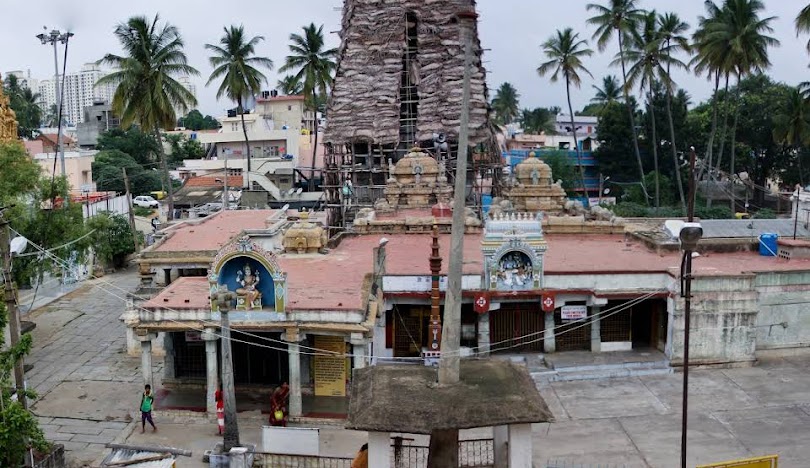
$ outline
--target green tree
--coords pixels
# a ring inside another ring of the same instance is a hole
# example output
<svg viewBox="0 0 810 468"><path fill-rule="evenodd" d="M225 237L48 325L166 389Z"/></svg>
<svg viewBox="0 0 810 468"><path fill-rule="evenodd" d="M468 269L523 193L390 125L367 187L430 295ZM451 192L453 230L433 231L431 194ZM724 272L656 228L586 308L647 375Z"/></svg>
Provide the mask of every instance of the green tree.
<svg viewBox="0 0 810 468"><path fill-rule="evenodd" d="M598 169L602 174L610 176L612 180L620 182L638 181L637 169L627 163L628 155L632 155L633 149L631 130L628 124L630 112L635 112L635 100L631 99L631 103L615 102L604 107L600 115L599 124L599 130L600 145L594 154L597 163Z"/></svg>
<svg viewBox="0 0 810 468"><path fill-rule="evenodd" d="M156 142L168 193L167 203L169 220L173 217L173 189L160 133L161 128L173 128L177 120L175 107L184 112L196 105L196 97L173 77L180 75L199 75L198 71L189 65L183 49L183 41L177 28L167 23L159 26L159 14L151 22L144 16L135 16L117 26L114 33L124 50L125 55L108 54L98 62L112 66L116 71L99 80L96 85L111 84L117 86L112 103L113 111L121 117L121 127L128 128L135 122L142 128L152 131Z"/></svg>
<svg viewBox="0 0 810 468"><path fill-rule="evenodd" d="M592 76L582 63L582 58L592 56L593 51L587 47L587 40L579 40L579 35L570 28L559 30L542 45L545 55L549 60L543 63L538 67L537 72L541 76L551 73L550 81L557 82L561 74L565 81L568 106L571 119L571 125L577 157L577 162L579 169L582 189L585 196L589 195L585 184L584 167L582 163L580 150L577 139L577 135L570 95L570 88L571 84L579 88L581 84L580 74L585 73Z"/></svg>
<svg viewBox="0 0 810 468"><path fill-rule="evenodd" d="M337 48L326 49L323 32L323 26L317 27L313 23L303 28L303 35L291 34L289 49L291 54L286 57L284 65L280 68L279 72L294 72L294 79L303 86L302 92L315 114L314 135L312 166L310 170L310 190L314 190L315 154L317 154L319 128L317 115L320 108L318 96L326 97L327 91L331 86L336 66L334 60L337 55Z"/></svg>
<svg viewBox="0 0 810 468"><path fill-rule="evenodd" d="M205 155L205 151L202 145L196 140L188 138L182 134L166 134L166 140L170 147L170 165L176 167L182 164L183 160L190 159L202 159Z"/></svg>
<svg viewBox="0 0 810 468"><path fill-rule="evenodd" d="M604 51L615 32L618 42L618 52L621 64L623 83L622 88L625 102L629 102L629 89L627 85L627 75L625 61L625 42L629 35L633 31L643 15L643 11L637 8L636 0L606 0L607 6L596 4L588 4L586 8L594 11L594 15L587 20L588 24L596 26L593 38L597 40L598 48L600 52ZM645 174L642 163L635 123L635 116L632 112L634 106L627 106L631 137L639 171L639 175L643 184ZM646 192L646 187L642 185L642 189Z"/></svg>
<svg viewBox="0 0 810 468"><path fill-rule="evenodd" d="M0 422L0 466L7 467L16 467L23 466L25 455L29 447L45 453L49 450L49 446L35 416L24 408L16 398L12 399L12 378L14 364L31 352L32 340L30 333L23 335L17 345L6 347L4 330L8 324L8 313L0 291ZM29 401L37 398L36 393L30 390L22 390Z"/></svg>
<svg viewBox="0 0 810 468"><path fill-rule="evenodd" d="M549 108L538 107L533 109L522 109L519 119L523 131L528 134L539 134L544 133L548 135L553 135L556 131L556 116L559 112L559 108L555 107Z"/></svg>
<svg viewBox="0 0 810 468"><path fill-rule="evenodd" d="M244 104L247 99L260 93L262 84L267 82L266 76L256 67L262 67L272 71L273 63L269 58L256 56L255 46L264 40L264 36L255 36L249 39L245 34L243 26L232 26L223 29L224 33L220 40L218 45L206 44L205 48L214 54L208 59L214 69L205 85L209 85L216 80L221 79L217 94L218 100L224 96L237 103L237 111L240 115L247 153L247 188L250 188L251 152L249 139L244 117L245 111Z"/></svg>
<svg viewBox="0 0 810 468"><path fill-rule="evenodd" d="M784 145L791 154L795 155L798 168L798 177L800 185L805 187L804 168L802 162L802 151L810 142L810 104L798 89L791 89L787 99L779 113L774 116L773 121L774 125L773 134L776 143Z"/></svg>
<svg viewBox="0 0 810 468"><path fill-rule="evenodd" d="M135 252L133 234L127 218L123 215L102 211L88 220L87 225L88 230L92 230L93 249L98 258L105 267L119 268L123 266L127 255Z"/></svg>
<svg viewBox="0 0 810 468"><path fill-rule="evenodd" d="M215 118L209 115L202 116L199 110L195 109L189 112L186 116L180 118L177 125L194 131L218 129L221 125Z"/></svg>
<svg viewBox="0 0 810 468"><path fill-rule="evenodd" d="M18 137L28 139L33 138L35 133L41 125L42 119L42 111L37 102L39 99L39 94L34 92L26 86L21 85L15 75L7 75L4 86L4 92L9 98L11 108L16 114L18 125Z"/></svg>
<svg viewBox="0 0 810 468"><path fill-rule="evenodd" d="M647 91L648 111L650 115L648 121L651 132L650 147L652 151L654 169L652 173L655 190L654 200L656 209L661 208L659 174L660 176L658 153L659 140L656 129L656 118L653 92L659 79L665 86L669 86L671 81L669 71L671 67L685 68L685 64L664 51L664 38L659 29L659 15L653 10L644 15L638 28L632 31L625 56L631 64L627 76L627 86L633 87L637 85L642 92ZM622 58L617 57L615 62Z"/></svg>
<svg viewBox="0 0 810 468"><path fill-rule="evenodd" d="M122 169L125 168L130 179L132 194L147 194L152 191L162 190L162 183L161 178L157 171L144 169L136 160L129 155L119 150L106 150L98 152L92 165L93 179L99 191L110 191L121 193L125 191Z"/></svg>
<svg viewBox="0 0 810 468"><path fill-rule="evenodd" d="M607 106L621 100L622 91L619 82L615 76L610 75L602 78L602 88L592 85L592 86L596 92L595 96L589 101L593 104L597 104L599 112Z"/></svg>
<svg viewBox="0 0 810 468"><path fill-rule="evenodd" d="M563 189L571 196L575 194L577 174L577 170L571 162L566 151L543 151L538 153L538 157L546 163L551 169L554 180L561 180Z"/></svg>
<svg viewBox="0 0 810 468"><path fill-rule="evenodd" d="M810 4L809 4L803 8L797 16L795 20L795 27L797 32L797 36L801 34L810 32ZM810 39L806 46L809 52L810 50Z"/></svg>
<svg viewBox="0 0 810 468"><path fill-rule="evenodd" d="M515 121L519 114L519 100L520 96L514 86L507 82L503 82L496 92L491 104L495 114L495 118L498 123L503 125L510 124Z"/></svg>
<svg viewBox="0 0 810 468"><path fill-rule="evenodd" d="M0 143L0 167L4 168L0 172L0 206L9 206L16 198L23 197L35 188L41 173L41 168L26 152L24 147L16 142L11 143Z"/></svg>
<svg viewBox="0 0 810 468"><path fill-rule="evenodd" d="M673 92L675 85L671 73L671 59L673 54L680 52L690 53L691 48L688 37L684 35L689 30L689 24L682 21L676 13L665 13L659 17L659 31L662 41L662 53L667 57L666 74L669 79L664 81L666 92L666 106L667 122L670 134L670 144L676 182L682 210L686 212L687 206L678 160L677 141L673 113Z"/></svg>
<svg viewBox="0 0 810 468"><path fill-rule="evenodd" d="M299 95L303 93L303 84L294 76L290 75L286 75L283 79L278 80L277 85L281 91L285 95Z"/></svg>
<svg viewBox="0 0 810 468"><path fill-rule="evenodd" d="M158 146L153 136L143 132L137 125L133 125L125 130L118 128L109 130L102 133L99 136L96 149L100 151L118 150L131 156L139 164L145 166L149 166L153 164L159 151Z"/></svg>

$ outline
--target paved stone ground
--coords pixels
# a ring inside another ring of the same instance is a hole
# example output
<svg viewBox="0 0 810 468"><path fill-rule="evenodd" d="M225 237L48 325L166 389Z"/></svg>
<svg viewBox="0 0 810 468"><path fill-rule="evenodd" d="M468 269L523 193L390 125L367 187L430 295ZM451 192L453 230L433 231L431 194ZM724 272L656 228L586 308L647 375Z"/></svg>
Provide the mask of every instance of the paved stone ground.
<svg viewBox="0 0 810 468"><path fill-rule="evenodd" d="M133 267L126 271L88 282L73 292L30 314L27 318L38 325L33 332L34 348L25 363L35 365L26 375L27 382L40 396L31 408L38 417L47 438L65 445L69 459L76 467L92 462L105 452L104 445L129 434L127 428L137 410L142 381L138 359L127 356L125 349L125 328L118 318L125 308L124 292L101 282L106 281L126 290L132 289L137 283L137 273ZM155 359L156 374L160 375L161 359ZM104 289L120 297L114 297Z"/></svg>

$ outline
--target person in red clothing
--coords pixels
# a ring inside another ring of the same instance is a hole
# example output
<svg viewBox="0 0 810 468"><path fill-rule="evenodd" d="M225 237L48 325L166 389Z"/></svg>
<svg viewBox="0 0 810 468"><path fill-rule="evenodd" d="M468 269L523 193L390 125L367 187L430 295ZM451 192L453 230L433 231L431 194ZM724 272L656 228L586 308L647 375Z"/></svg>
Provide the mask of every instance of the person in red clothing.
<svg viewBox="0 0 810 468"><path fill-rule="evenodd" d="M224 431L224 401L222 391L220 387L215 393L216 409L218 428L218 434L222 435Z"/></svg>

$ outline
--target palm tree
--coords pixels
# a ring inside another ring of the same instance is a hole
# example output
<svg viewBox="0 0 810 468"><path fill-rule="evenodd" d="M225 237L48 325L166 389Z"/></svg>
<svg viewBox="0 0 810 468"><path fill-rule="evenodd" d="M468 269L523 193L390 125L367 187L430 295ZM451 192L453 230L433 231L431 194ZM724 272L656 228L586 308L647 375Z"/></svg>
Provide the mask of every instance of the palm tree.
<svg viewBox="0 0 810 468"><path fill-rule="evenodd" d="M591 85L596 91L595 96L590 101L591 103L600 105L602 109L621 100L622 94L621 86L614 75L604 76L602 82L602 87L600 88L595 85Z"/></svg>
<svg viewBox="0 0 810 468"><path fill-rule="evenodd" d="M113 110L121 119L121 126L127 128L136 123L145 131L152 132L157 144L168 193L168 219L173 219L173 190L160 133L160 128L173 128L177 120L175 108L183 113L197 105L196 97L172 77L184 75L199 75L198 71L189 65L183 49L183 41L177 28L167 23L160 25L157 13L151 22L144 16L135 16L116 26L114 33L124 50L124 55L107 54L98 62L113 66L117 70L100 79L96 85L111 84L117 86L112 101Z"/></svg>
<svg viewBox="0 0 810 468"><path fill-rule="evenodd" d="M243 26L233 26L223 28L224 33L220 40L218 45L206 44L205 49L212 51L214 55L209 58L209 62L214 68L205 86L222 77L222 81L217 91L217 99L226 96L237 104L237 111L240 115L247 153L247 189L250 189L251 155L250 144L244 116L245 112L244 103L251 97L259 93L262 85L268 79L255 67L260 66L272 70L273 62L268 58L255 56L255 46L263 40L264 36L254 36L248 40L245 34Z"/></svg>
<svg viewBox="0 0 810 468"><path fill-rule="evenodd" d="M669 59L675 53L683 51L688 53L690 49L689 39L683 34L689 30L689 24L680 20L677 14L673 13L665 13L659 17L658 21L659 25L659 31L662 41L662 53ZM667 62L666 74L669 79L663 81L666 88L667 110L667 115L669 128L673 162L675 170L676 179L682 208L685 214L687 207L683 187L679 162L678 161L676 139L672 111L672 98L674 87L674 83L671 78L671 65Z"/></svg>
<svg viewBox="0 0 810 468"><path fill-rule="evenodd" d="M519 100L520 96L514 86L507 82L503 82L497 91L492 101L492 107L495 112L496 120L501 124L510 124L519 116Z"/></svg>
<svg viewBox="0 0 810 468"><path fill-rule="evenodd" d="M288 75L281 79L277 81L277 85L281 90L282 93L286 95L298 95L302 94L303 90L303 86L300 82L296 80L294 76Z"/></svg>
<svg viewBox="0 0 810 468"><path fill-rule="evenodd" d="M809 4L803 8L795 20L795 25L797 33L797 36L802 33L806 33L810 32L810 4ZM810 51L810 40L808 40L807 47L808 51Z"/></svg>
<svg viewBox="0 0 810 468"><path fill-rule="evenodd" d="M581 181L584 196L588 196L580 150L578 144L570 93L571 84L579 88L581 84L580 72L592 76L582 63L582 58L592 56L593 51L587 47L587 40L579 40L579 34L573 32L572 27L564 30L557 30L556 34L543 43L542 47L546 56L549 60L543 63L536 70L541 77L551 73L550 82L557 82L561 74L566 84L567 101L571 120L571 127L573 135Z"/></svg>
<svg viewBox="0 0 810 468"><path fill-rule="evenodd" d="M766 34L774 31L770 24L776 17L760 18L759 13L764 10L764 4L759 0L726 0L721 9L707 1L708 18L701 18L701 27L695 34L698 53L696 70L705 69L714 70L715 76L714 121L716 121L717 105L717 91L720 75L735 75L738 84L735 94L735 115L732 127L730 173L735 174L735 156L734 145L739 97L739 81L751 72L761 72L770 66L767 48L779 45L779 41ZM709 160L709 169L713 168L711 154L714 136L710 133ZM722 158L722 150L718 156L718 171ZM733 192L730 203L734 203Z"/></svg>
<svg viewBox="0 0 810 468"><path fill-rule="evenodd" d="M315 115L313 155L309 184L310 190L314 190L314 176L318 144L318 94L324 97L331 86L336 65L334 59L338 53L336 48L326 49L322 24L319 28L312 23L308 26L303 27L303 35L291 34L289 49L291 54L286 57L285 63L278 71L285 72L291 71L295 72L294 79L303 86L302 91Z"/></svg>
<svg viewBox="0 0 810 468"><path fill-rule="evenodd" d="M595 15L587 20L588 24L595 25L597 29L592 38L597 40L597 45L600 52L605 50L615 32L618 40L619 54L622 71L624 99L628 106L629 118L633 140L634 150L640 173L640 184L646 198L648 196L644 182L645 175L638 145L638 137L636 131L634 109L630 104L629 93L627 86L627 75L624 56L625 50L625 41L643 15L643 11L637 7L636 0L607 0L607 6L596 4L590 4L586 7L588 11L595 10Z"/></svg>
<svg viewBox="0 0 810 468"><path fill-rule="evenodd" d="M774 117L774 123L773 136L775 142L791 149L797 157L800 183L804 187L803 170L801 160L801 148L810 144L810 102L807 101L799 89L794 89L789 96L782 112Z"/></svg>
<svg viewBox="0 0 810 468"><path fill-rule="evenodd" d="M534 109L523 109L519 118L521 126L524 132L528 134L539 134L544 133L548 135L555 133L555 122L556 116L559 112L559 108L556 107L546 108L539 107Z"/></svg>

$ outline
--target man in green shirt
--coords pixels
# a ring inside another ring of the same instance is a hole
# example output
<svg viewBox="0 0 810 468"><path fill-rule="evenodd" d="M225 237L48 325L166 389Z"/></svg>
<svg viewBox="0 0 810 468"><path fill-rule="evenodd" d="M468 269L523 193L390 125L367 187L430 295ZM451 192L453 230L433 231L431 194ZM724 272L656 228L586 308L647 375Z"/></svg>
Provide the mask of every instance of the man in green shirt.
<svg viewBox="0 0 810 468"><path fill-rule="evenodd" d="M152 418L151 412L153 407L154 398L151 390L151 386L147 384L143 393L140 405L140 409L142 417L142 433L146 432L145 431L145 425L148 420L153 429L153 432L156 432L157 430Z"/></svg>

